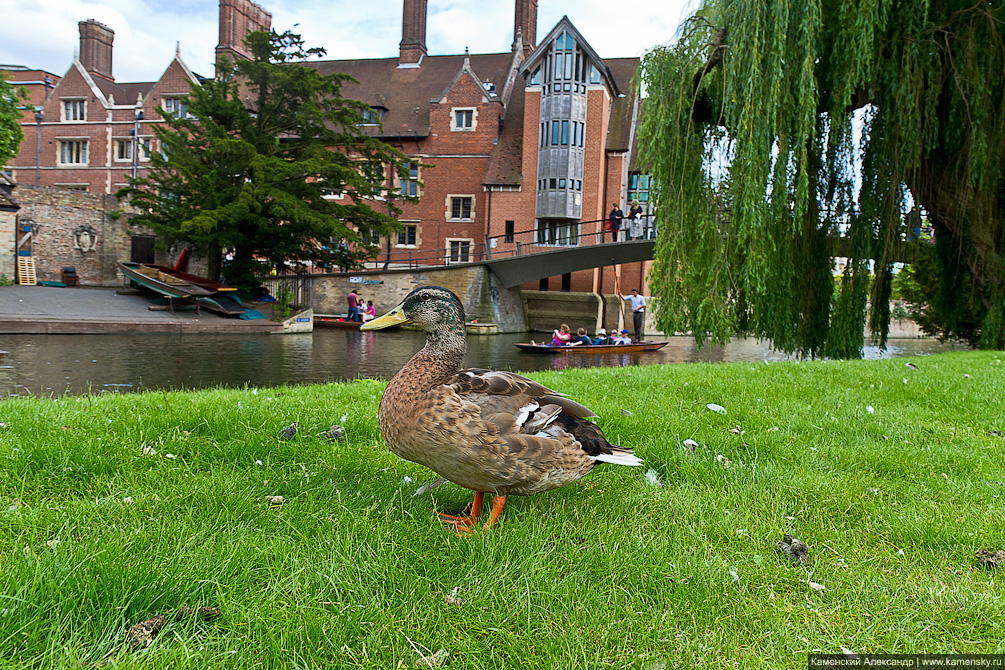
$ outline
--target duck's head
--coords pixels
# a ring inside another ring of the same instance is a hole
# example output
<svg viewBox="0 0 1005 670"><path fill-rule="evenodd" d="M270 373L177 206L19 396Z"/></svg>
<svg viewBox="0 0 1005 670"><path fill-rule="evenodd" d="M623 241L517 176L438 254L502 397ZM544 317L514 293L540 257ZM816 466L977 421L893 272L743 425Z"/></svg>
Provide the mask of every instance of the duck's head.
<svg viewBox="0 0 1005 670"><path fill-rule="evenodd" d="M464 307L458 297L450 290L436 286L423 286L411 291L398 306L386 314L362 325L360 330L376 330L412 322L430 333L446 329L463 329L465 318Z"/></svg>

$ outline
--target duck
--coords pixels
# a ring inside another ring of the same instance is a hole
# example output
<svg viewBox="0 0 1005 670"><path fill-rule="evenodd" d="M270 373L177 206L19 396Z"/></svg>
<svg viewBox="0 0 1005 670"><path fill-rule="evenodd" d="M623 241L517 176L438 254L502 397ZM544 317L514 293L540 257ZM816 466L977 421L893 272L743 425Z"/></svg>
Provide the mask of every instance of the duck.
<svg viewBox="0 0 1005 670"><path fill-rule="evenodd" d="M461 369L466 354L465 311L461 300L451 290L437 286L421 286L413 290L391 311L362 325L360 330L369 331L411 323L426 331L426 343L387 384L378 407L379 432L390 451L404 459L423 465L447 480L474 492L470 512L463 516L439 514L439 520L455 533L468 534L478 526L486 493L494 496L485 528L497 523L508 495L527 496L563 487L586 476L598 463L639 466L644 462L628 448L610 443L592 419L600 417L580 403L533 380L512 372L477 368Z"/></svg>

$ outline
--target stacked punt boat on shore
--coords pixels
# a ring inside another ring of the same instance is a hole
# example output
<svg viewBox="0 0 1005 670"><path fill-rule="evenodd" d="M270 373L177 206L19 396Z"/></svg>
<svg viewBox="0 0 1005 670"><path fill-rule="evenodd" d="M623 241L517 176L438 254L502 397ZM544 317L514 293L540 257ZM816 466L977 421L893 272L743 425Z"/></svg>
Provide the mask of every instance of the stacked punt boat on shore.
<svg viewBox="0 0 1005 670"><path fill-rule="evenodd" d="M164 296L170 300L180 300L196 303L212 311L231 316L237 316L247 311L236 298L236 288L222 283L165 266L132 262L118 261L117 265L122 273L135 284Z"/></svg>

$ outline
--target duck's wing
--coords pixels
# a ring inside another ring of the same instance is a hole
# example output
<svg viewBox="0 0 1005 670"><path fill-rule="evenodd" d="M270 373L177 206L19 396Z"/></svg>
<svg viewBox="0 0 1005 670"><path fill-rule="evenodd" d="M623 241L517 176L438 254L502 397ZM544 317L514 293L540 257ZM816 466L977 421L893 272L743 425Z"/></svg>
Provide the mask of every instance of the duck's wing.
<svg viewBox="0 0 1005 670"><path fill-rule="evenodd" d="M609 443L599 428L586 419L597 416L591 410L535 381L514 373L481 369L461 370L445 385L465 401L477 405L480 410L480 418L498 428L497 439L508 443L513 450L521 453L546 451L556 449L565 452L570 449L594 460L631 465L641 465L641 460L631 454L631 450Z"/></svg>
<svg viewBox="0 0 1005 670"><path fill-rule="evenodd" d="M459 395L483 407L483 413L503 412L508 411L518 415L522 408L535 402L539 405L555 405L561 409L561 413L578 419L593 418L597 416L593 411L535 381L511 372L474 368L459 371L446 384Z"/></svg>

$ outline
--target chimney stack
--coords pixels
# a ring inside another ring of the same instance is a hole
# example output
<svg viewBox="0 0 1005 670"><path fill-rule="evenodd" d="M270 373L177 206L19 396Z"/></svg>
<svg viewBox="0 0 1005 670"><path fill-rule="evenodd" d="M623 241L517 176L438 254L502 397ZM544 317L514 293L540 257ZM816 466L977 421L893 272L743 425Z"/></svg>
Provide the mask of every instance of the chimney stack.
<svg viewBox="0 0 1005 670"><path fill-rule="evenodd" d="M232 62L241 59L249 59L253 56L244 43L245 37L252 32L270 29L272 16L260 6L250 0L220 0L219 9L219 42L216 48L217 61L223 56L227 56Z"/></svg>
<svg viewBox="0 0 1005 670"><path fill-rule="evenodd" d="M536 45L536 35L538 4L538 0L515 0L514 47L516 43L517 32L521 33L524 55L532 51Z"/></svg>
<svg viewBox="0 0 1005 670"><path fill-rule="evenodd" d="M402 40L400 44L399 66L417 66L427 53L425 40L426 34L427 0L404 0L403 7L403 19Z"/></svg>
<svg viewBox="0 0 1005 670"><path fill-rule="evenodd" d="M112 71L112 63L114 31L103 24L93 19L89 19L78 23L80 45L79 52L79 60L86 71L92 75L96 75L114 82Z"/></svg>

